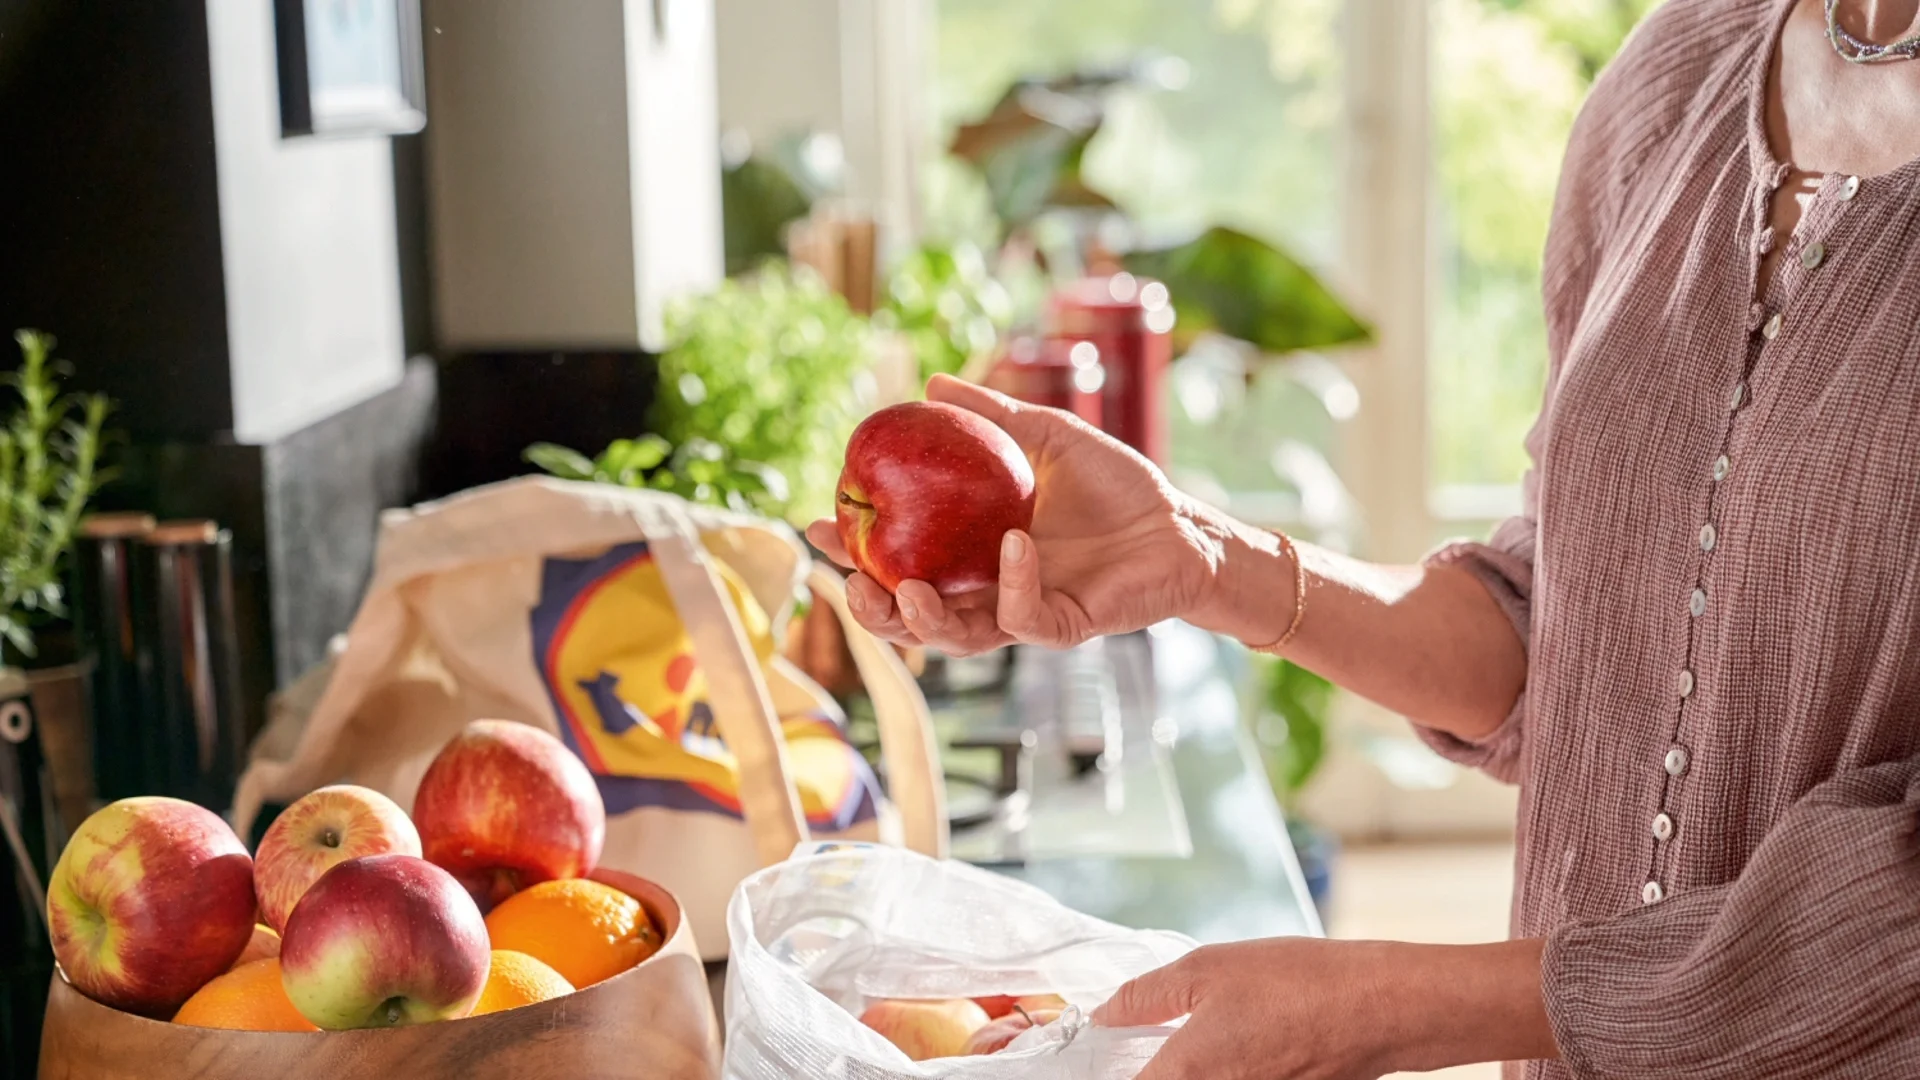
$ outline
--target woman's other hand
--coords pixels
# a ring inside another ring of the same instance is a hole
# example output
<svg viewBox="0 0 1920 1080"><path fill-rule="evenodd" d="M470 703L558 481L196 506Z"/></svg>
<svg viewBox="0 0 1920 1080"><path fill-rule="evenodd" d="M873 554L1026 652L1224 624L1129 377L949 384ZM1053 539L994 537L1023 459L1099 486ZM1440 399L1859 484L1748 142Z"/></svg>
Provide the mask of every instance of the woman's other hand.
<svg viewBox="0 0 1920 1080"><path fill-rule="evenodd" d="M903 581L894 595L862 573L848 579L848 602L857 620L876 635L899 644L923 644L957 656L974 655L1016 641L1063 649L1102 634L1123 633L1201 611L1213 597L1231 524L1173 490L1159 470L1139 454L1067 413L1023 404L989 390L943 375L929 382L927 398L974 411L1005 430L1029 457L1036 478L1036 507L1030 534L1012 530L1003 537L998 586L944 599L926 581ZM853 567L832 520L810 525L807 538L837 563Z"/></svg>
<svg viewBox="0 0 1920 1080"><path fill-rule="evenodd" d="M1186 1018L1138 1080L1369 1080L1394 1071L1427 1071L1463 1063L1557 1057L1540 990L1541 941L1525 940L1473 946L1444 946L1302 938L1280 938L1206 947L1124 986L1092 1019L1106 1027L1151 1027Z"/></svg>

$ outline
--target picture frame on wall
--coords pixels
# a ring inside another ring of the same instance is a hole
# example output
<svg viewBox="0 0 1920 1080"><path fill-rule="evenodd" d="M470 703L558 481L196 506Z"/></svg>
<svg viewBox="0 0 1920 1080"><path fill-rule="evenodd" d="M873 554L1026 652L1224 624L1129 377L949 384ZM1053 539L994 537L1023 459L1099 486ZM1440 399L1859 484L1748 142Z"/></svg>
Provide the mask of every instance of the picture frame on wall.
<svg viewBox="0 0 1920 1080"><path fill-rule="evenodd" d="M414 134L425 126L425 89L419 0L273 0L283 135L288 137L393 135Z"/></svg>

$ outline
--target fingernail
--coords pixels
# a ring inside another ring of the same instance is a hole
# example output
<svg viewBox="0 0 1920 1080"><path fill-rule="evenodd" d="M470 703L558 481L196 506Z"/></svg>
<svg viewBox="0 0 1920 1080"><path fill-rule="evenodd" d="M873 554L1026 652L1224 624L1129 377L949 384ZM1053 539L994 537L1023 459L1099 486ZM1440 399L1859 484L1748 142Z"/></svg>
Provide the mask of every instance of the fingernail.
<svg viewBox="0 0 1920 1080"><path fill-rule="evenodd" d="M854 613L864 613L866 606L864 599L859 592L855 591L849 590L847 594L847 600L849 608Z"/></svg>
<svg viewBox="0 0 1920 1080"><path fill-rule="evenodd" d="M1003 562L1012 563L1020 562L1025 558L1027 545L1024 538L1020 533L1010 531L1003 536L1002 555Z"/></svg>
<svg viewBox="0 0 1920 1080"><path fill-rule="evenodd" d="M916 620L919 614L915 603L906 597L897 597L897 604L904 619L910 621Z"/></svg>

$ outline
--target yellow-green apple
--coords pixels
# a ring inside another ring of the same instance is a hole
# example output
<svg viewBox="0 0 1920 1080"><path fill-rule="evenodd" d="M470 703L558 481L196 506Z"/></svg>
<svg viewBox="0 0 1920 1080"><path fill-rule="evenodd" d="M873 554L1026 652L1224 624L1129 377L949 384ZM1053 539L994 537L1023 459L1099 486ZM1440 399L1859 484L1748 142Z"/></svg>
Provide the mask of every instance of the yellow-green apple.
<svg viewBox="0 0 1920 1080"><path fill-rule="evenodd" d="M962 1053L967 1056L994 1054L1004 1049L1025 1031L1051 1023L1062 1015L1062 1010L1052 1009L1026 1010L1015 1005L1009 1013L993 1019L972 1034Z"/></svg>
<svg viewBox="0 0 1920 1080"><path fill-rule="evenodd" d="M350 858L387 853L422 855L421 842L413 824L399 806L379 792L352 784L319 788L298 799L277 817L262 839L255 858L255 884L261 920L276 931L284 929L285 921L300 897L327 869Z"/></svg>
<svg viewBox="0 0 1920 1080"><path fill-rule="evenodd" d="M55 955L71 984L98 1002L123 1010L160 1018L170 1017L201 985L227 970L248 944L255 922L251 859L234 831L218 816L195 804L171 798L141 797L116 801L88 817L70 839L54 869L48 892L48 918Z"/></svg>
<svg viewBox="0 0 1920 1080"><path fill-rule="evenodd" d="M258 960L279 957L281 940L279 934L273 929L263 924L255 924L251 938L241 954L230 966L229 971Z"/></svg>
<svg viewBox="0 0 1920 1080"><path fill-rule="evenodd" d="M855 567L892 592L905 580L923 580L945 597L990 587L997 581L1001 541L1008 530L1030 528L1035 506L1035 478L1025 454L1005 431L979 415L944 403L911 401L879 410L857 426L849 442L836 497L836 530Z"/></svg>
<svg viewBox="0 0 1920 1080"><path fill-rule="evenodd" d="M922 1061L963 1055L971 1036L990 1021L984 1011L972 999L931 1000L882 999L871 1004L861 1016L861 1021L899 1048L911 1061Z"/></svg>
<svg viewBox="0 0 1920 1080"><path fill-rule="evenodd" d="M585 877L595 868L605 839L605 810L596 783L582 762L557 738L529 725L506 721L475 720L441 750L426 772L415 795L413 813L426 858L454 874L485 910L520 889L546 880Z"/></svg>
<svg viewBox="0 0 1920 1080"><path fill-rule="evenodd" d="M355 858L335 865L308 889L288 919L281 946L282 985L297 1010L318 1027L329 1030L399 1026L467 1016L482 992L489 969L490 947L484 920L469 894L448 872L422 859L401 853Z"/></svg>

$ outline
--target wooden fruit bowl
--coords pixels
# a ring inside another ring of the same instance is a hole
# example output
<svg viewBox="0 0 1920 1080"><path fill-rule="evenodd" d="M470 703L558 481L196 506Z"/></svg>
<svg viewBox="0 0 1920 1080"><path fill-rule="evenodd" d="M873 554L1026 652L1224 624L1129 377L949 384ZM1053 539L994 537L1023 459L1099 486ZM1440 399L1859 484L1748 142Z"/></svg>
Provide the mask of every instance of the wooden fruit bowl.
<svg viewBox="0 0 1920 1080"><path fill-rule="evenodd" d="M200 1028L155 1021L106 1007L87 998L56 972L45 1019L39 1065L39 1080L348 1080L359 1077L393 1077L409 1080L591 1080L645 1076L652 1080L718 1080L721 1062L719 1030L698 948L676 900L658 885L618 871L600 870L591 876L640 900L666 940L659 953L628 971L565 997L485 1016L401 1028L313 1033L246 1032Z"/></svg>

